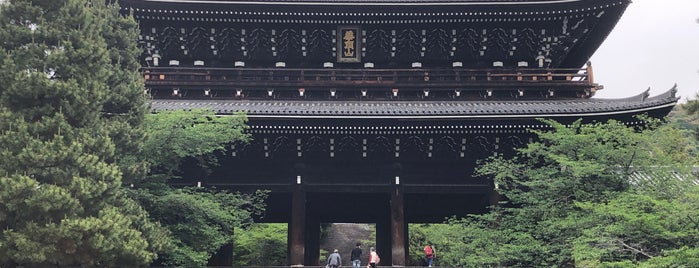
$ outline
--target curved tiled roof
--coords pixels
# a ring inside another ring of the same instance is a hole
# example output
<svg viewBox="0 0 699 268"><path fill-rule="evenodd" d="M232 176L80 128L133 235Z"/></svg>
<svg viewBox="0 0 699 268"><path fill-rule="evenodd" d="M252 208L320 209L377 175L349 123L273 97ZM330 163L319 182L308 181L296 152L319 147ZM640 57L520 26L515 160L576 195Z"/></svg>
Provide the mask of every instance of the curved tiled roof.
<svg viewBox="0 0 699 268"><path fill-rule="evenodd" d="M152 112L167 110L209 109L219 114L233 114L239 112L244 112L251 118L267 117L272 118L489 118L493 117L504 118L582 116L608 116L620 114L636 114L674 106L679 98L675 96L675 88L661 95L649 98L646 92L634 97L622 99L593 99L554 100L460 101L326 101L248 100L152 100Z"/></svg>

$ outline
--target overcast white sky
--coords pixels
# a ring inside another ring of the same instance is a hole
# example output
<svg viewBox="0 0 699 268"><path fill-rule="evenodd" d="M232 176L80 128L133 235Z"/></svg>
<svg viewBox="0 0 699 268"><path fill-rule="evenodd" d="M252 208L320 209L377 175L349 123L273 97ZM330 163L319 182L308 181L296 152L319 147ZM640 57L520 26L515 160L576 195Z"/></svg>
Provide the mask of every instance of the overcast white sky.
<svg viewBox="0 0 699 268"><path fill-rule="evenodd" d="M627 9L617 25L591 59L595 81L606 88L597 92L594 98L621 98L635 95L650 87L651 97L663 93L677 83L681 99L693 98L699 90L699 22L699 0L635 0Z"/></svg>

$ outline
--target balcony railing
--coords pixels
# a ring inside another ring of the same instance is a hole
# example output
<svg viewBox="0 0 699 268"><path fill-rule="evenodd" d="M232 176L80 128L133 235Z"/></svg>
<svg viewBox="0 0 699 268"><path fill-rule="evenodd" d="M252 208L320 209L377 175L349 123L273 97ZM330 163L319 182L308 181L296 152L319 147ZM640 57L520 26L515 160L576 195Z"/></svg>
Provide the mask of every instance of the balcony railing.
<svg viewBox="0 0 699 268"><path fill-rule="evenodd" d="M182 90L211 90L219 92L230 92L223 95L232 95L242 96L241 91L260 93L246 96L274 96L263 92L273 91L278 92L303 91L307 93L318 91L334 91L330 96L335 96L334 92L363 91L361 96L367 96L366 91L373 92L381 91L394 92L399 90L403 96L406 92L442 91L464 91L464 96L469 93L489 91L488 96L494 91L509 91L521 96L528 91L535 92L539 95L549 94L552 90L562 93L567 97L589 97L599 86L593 82L591 68L552 69L530 68L508 69L463 69L459 68L445 69L345 69L328 68L316 69L292 68L209 68L201 67L149 67L142 70L146 85L149 89ZM389 97L398 95L390 92Z"/></svg>

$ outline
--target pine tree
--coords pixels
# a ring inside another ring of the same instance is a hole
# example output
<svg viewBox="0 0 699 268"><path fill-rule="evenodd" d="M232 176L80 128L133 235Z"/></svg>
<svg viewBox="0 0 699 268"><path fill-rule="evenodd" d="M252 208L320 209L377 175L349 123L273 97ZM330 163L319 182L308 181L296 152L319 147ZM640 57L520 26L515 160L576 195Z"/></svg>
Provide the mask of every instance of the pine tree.
<svg viewBox="0 0 699 268"><path fill-rule="evenodd" d="M0 3L0 117L0 228L0 267L29 266L145 266L152 262L169 242L168 232L149 220L145 211L125 194L122 184L123 173L134 177L145 170L128 154L138 150L140 131L138 127L143 118L145 106L137 70L136 53L133 36L136 32L133 20L118 16L118 8L100 1L56 0L17 0Z"/></svg>

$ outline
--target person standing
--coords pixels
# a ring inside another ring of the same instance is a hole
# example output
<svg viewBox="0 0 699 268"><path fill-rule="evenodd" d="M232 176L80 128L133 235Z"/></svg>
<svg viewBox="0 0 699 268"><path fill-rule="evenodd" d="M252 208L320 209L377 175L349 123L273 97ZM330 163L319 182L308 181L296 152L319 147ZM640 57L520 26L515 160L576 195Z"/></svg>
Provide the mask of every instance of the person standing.
<svg viewBox="0 0 699 268"><path fill-rule="evenodd" d="M361 253L362 255L361 244L359 243L357 243L355 248L352 249L351 253L351 257L352 267L355 268L359 268L361 264Z"/></svg>
<svg viewBox="0 0 699 268"><path fill-rule="evenodd" d="M376 268L378 265L380 261L379 255L377 253L374 247L372 247L370 248L369 261L369 265L368 267L372 268Z"/></svg>
<svg viewBox="0 0 699 268"><path fill-rule="evenodd" d="M433 247L429 243L424 247L424 251L428 266L428 267L432 267L435 254Z"/></svg>
<svg viewBox="0 0 699 268"><path fill-rule="evenodd" d="M341 266L341 257L338 252L338 249L334 249L334 251L333 253L329 255L327 262L327 267L332 268L339 268L337 267Z"/></svg>

